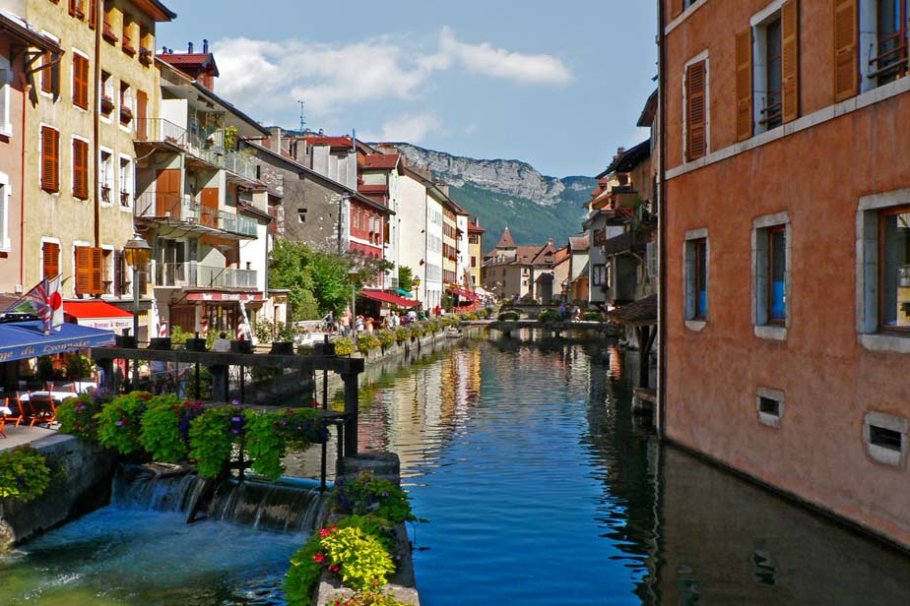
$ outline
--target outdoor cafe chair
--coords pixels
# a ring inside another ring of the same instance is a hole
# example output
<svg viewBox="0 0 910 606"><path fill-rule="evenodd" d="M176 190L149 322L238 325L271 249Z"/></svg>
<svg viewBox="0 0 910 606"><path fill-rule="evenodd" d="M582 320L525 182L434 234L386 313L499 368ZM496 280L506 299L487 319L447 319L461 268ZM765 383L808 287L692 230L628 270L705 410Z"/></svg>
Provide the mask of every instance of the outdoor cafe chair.
<svg viewBox="0 0 910 606"><path fill-rule="evenodd" d="M55 399L49 395L35 395L30 393L28 401L31 411L31 420L28 427L33 427L37 424L51 424L55 422L57 413Z"/></svg>
<svg viewBox="0 0 910 606"><path fill-rule="evenodd" d="M0 407L4 407L12 411L8 414L2 415L3 422L11 423L15 423L16 428L25 421L25 417L21 403L17 396L15 399L7 398L9 397L3 398L2 403L0 403Z"/></svg>

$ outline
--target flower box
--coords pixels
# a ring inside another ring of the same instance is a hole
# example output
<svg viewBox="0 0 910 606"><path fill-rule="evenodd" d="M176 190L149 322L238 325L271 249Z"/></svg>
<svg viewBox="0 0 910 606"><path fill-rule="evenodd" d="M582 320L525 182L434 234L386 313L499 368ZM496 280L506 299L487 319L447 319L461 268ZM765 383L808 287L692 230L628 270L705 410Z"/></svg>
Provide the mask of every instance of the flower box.
<svg viewBox="0 0 910 606"><path fill-rule="evenodd" d="M110 97L104 96L101 100L101 110L103 114L108 115L114 110L115 106L114 102Z"/></svg>

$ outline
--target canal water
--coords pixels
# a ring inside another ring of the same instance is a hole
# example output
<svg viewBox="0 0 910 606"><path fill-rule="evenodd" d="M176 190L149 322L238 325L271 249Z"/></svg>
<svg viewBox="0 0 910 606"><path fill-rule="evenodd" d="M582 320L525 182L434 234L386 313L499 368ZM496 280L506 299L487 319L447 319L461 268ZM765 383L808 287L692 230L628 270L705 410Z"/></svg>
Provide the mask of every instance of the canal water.
<svg viewBox="0 0 910 606"><path fill-rule="evenodd" d="M474 340L370 379L361 394L360 448L400 454L403 480L417 514L429 521L411 526L422 606L626 604L633 605L905 605L910 603L910 559L862 537L671 447L659 446L651 432L631 415L630 404L636 360L616 349L522 333L522 339ZM141 606L278 605L284 603L279 585L289 557L305 538L299 534L268 533L219 521L185 525L182 515L120 505L103 509L31 542L10 556L0 557L0 605Z"/></svg>
<svg viewBox="0 0 910 606"><path fill-rule="evenodd" d="M674 448L658 446L654 436L633 419L630 404L637 366L634 355L523 333L523 341L473 342L389 377L364 393L360 433L362 448L400 453L403 479L417 514L430 520L414 526L415 566L423 606L507 604L564 606L601 604L634 605L902 605L910 604L910 560Z"/></svg>

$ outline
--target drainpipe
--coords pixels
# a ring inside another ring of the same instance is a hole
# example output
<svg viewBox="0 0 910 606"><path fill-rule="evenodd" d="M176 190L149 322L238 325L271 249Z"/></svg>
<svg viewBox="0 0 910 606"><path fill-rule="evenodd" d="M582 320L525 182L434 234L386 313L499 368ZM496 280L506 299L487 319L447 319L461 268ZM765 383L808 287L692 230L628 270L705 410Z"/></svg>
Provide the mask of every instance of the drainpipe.
<svg viewBox="0 0 910 606"><path fill-rule="evenodd" d="M93 231L95 248L100 248L100 162L100 97L101 75L101 60L103 17L106 3L102 0L97 2L95 20L95 59L94 63L93 128L94 147L93 152L93 179L94 183L93 194L93 202L94 222Z"/></svg>
<svg viewBox="0 0 910 606"><path fill-rule="evenodd" d="M32 88L27 75L24 75L21 109L21 126L20 130L21 148L20 175L19 193L20 201L20 215L19 278L18 282L24 290L25 283L24 276L25 248L26 216L25 190L26 180L26 155L27 125L26 120L27 100ZM23 72L25 72L25 61L23 56Z"/></svg>
<svg viewBox="0 0 910 606"><path fill-rule="evenodd" d="M667 349L666 306L667 278L666 264L667 260L667 193L665 164L667 156L666 107L667 84L666 79L666 39L664 27L666 12L665 2L661 0L658 3L658 93L659 165L658 176L659 180L658 233L659 276L658 301L658 413L657 429L659 437L666 434L666 413L667 405L666 382Z"/></svg>

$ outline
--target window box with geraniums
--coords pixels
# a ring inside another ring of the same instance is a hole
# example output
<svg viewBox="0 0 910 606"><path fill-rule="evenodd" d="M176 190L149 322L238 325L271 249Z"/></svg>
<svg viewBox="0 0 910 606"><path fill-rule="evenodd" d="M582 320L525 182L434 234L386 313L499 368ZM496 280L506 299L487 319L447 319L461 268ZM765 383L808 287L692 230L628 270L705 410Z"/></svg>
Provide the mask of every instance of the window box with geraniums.
<svg viewBox="0 0 910 606"><path fill-rule="evenodd" d="M121 104L120 113L120 122L125 125L130 123L133 118L133 114L131 108L124 104Z"/></svg>
<svg viewBox="0 0 910 606"><path fill-rule="evenodd" d="M115 107L113 99L107 96L103 96L101 99L101 111L103 115L108 116L111 114Z"/></svg>

